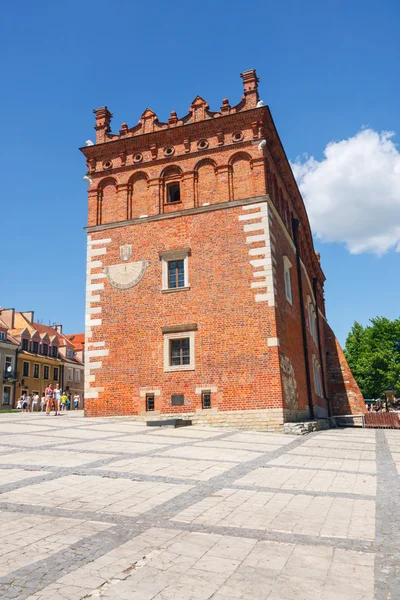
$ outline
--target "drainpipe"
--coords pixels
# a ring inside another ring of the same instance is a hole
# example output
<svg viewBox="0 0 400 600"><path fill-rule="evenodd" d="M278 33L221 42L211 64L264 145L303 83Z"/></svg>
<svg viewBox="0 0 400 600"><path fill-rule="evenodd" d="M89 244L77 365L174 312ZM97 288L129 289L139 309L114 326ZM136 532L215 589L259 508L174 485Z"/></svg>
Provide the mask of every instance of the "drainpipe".
<svg viewBox="0 0 400 600"><path fill-rule="evenodd" d="M320 333L320 324L318 307L317 292L317 278L313 278L313 290L316 308L316 313L317 335L318 345L320 362L321 370L323 391L325 400L326 400L328 412L328 418L332 417L331 412L330 400L326 392L324 364L322 352L321 338Z"/></svg>
<svg viewBox="0 0 400 600"><path fill-rule="evenodd" d="M292 227L294 242L296 250L296 261L298 280L298 286L300 305L300 309L302 329L302 336L304 357L306 376L307 392L309 411L310 419L314 420L314 410L312 402L311 380L310 373L310 369L308 352L307 335L305 315L305 310L303 296L303 287L301 265L298 244L298 238L299 220L292 218Z"/></svg>

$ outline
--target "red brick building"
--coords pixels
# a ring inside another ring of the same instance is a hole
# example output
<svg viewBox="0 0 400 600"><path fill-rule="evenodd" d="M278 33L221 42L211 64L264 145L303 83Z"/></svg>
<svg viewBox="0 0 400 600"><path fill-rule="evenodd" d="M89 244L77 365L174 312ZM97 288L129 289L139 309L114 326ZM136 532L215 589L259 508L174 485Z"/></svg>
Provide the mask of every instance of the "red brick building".
<svg viewBox="0 0 400 600"><path fill-rule="evenodd" d="M160 123L154 111L146 109L135 127L123 123L118 134L110 133L111 114L105 106L96 110L96 143L81 149L87 160L89 180L86 330L86 413L91 416L124 415L184 414L200 422L206 421L258 428L279 427L285 422L329 415L331 408L341 414L365 411L362 397L326 320L323 289L325 278L314 248L306 211L268 107L258 97L258 79L253 69L242 74L244 92L240 103L233 107L225 98L219 111L214 113L200 96L195 97L187 115L181 118L173 111L167 123Z"/></svg>

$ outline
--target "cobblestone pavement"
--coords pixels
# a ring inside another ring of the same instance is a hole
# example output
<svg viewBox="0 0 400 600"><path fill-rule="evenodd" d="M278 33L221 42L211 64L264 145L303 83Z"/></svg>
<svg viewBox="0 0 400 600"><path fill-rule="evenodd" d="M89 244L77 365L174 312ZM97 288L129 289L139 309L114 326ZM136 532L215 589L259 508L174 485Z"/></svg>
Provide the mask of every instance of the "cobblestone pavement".
<svg viewBox="0 0 400 600"><path fill-rule="evenodd" d="M323 431L303 437L210 428L155 429L128 419L84 419L82 413L72 412L55 419L41 414L5 414L0 416L0 598L20 600L229 600L379 600L400 598L400 432L352 429Z"/></svg>

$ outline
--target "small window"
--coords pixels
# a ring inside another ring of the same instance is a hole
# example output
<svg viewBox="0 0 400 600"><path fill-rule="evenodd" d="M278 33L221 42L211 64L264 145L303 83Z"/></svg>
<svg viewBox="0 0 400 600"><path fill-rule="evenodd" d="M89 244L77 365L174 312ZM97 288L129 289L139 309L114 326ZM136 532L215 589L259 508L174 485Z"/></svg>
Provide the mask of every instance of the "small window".
<svg viewBox="0 0 400 600"><path fill-rule="evenodd" d="M195 370L194 342L195 336L195 331L191 331L185 334L181 333L164 333L164 371L169 372L191 370Z"/></svg>
<svg viewBox="0 0 400 600"><path fill-rule="evenodd" d="M32 343L32 352L37 354L39 350L39 343L34 341Z"/></svg>
<svg viewBox="0 0 400 600"><path fill-rule="evenodd" d="M5 362L5 373L11 373L12 371L12 358L7 356L6 355Z"/></svg>
<svg viewBox="0 0 400 600"><path fill-rule="evenodd" d="M168 261L168 289L172 289L181 287L185 287L184 266L184 260L177 260L173 261Z"/></svg>
<svg viewBox="0 0 400 600"><path fill-rule="evenodd" d="M57 346L53 346L52 349L52 357L57 358L58 354L58 348Z"/></svg>
<svg viewBox="0 0 400 600"><path fill-rule="evenodd" d="M180 202L181 198L180 197L180 184L178 183L171 183L167 185L167 204Z"/></svg>
<svg viewBox="0 0 400 600"><path fill-rule="evenodd" d="M46 356L48 355L48 344L42 344L42 354Z"/></svg>
<svg viewBox="0 0 400 600"><path fill-rule="evenodd" d="M154 411L155 409L155 399L154 394L146 394L146 411Z"/></svg>
<svg viewBox="0 0 400 600"><path fill-rule="evenodd" d="M6 339L6 334L4 332L0 331L0 340L2 340L2 341Z"/></svg>
<svg viewBox="0 0 400 600"><path fill-rule="evenodd" d="M27 351L28 351L29 343L30 342L26 339L22 339L22 350Z"/></svg>
<svg viewBox="0 0 400 600"><path fill-rule="evenodd" d="M74 357L74 351L70 349L67 349L66 353L66 357L69 359L73 359Z"/></svg>
<svg viewBox="0 0 400 600"><path fill-rule="evenodd" d="M183 338L181 339L174 339L170 341L170 349L171 353L170 358L170 366L181 366L190 364L190 342L189 338Z"/></svg>
<svg viewBox="0 0 400 600"><path fill-rule="evenodd" d="M29 362L25 362L24 360L23 365L23 377L29 377Z"/></svg>
<svg viewBox="0 0 400 600"><path fill-rule="evenodd" d="M40 368L39 364L34 364L34 375L33 373L34 378L39 378Z"/></svg>
<svg viewBox="0 0 400 600"><path fill-rule="evenodd" d="M49 380L49 366L44 366L44 378L45 380Z"/></svg>
<svg viewBox="0 0 400 600"><path fill-rule="evenodd" d="M198 149L204 149L208 148L208 144L209 145L207 140L200 140L198 143Z"/></svg>
<svg viewBox="0 0 400 600"><path fill-rule="evenodd" d="M67 373L67 379L70 381L74 380L73 379L73 370L72 368L68 368Z"/></svg>
<svg viewBox="0 0 400 600"><path fill-rule="evenodd" d="M3 397L2 401L3 405L8 405L10 404L11 394L11 387L7 386L4 386L3 391Z"/></svg>
<svg viewBox="0 0 400 600"><path fill-rule="evenodd" d="M291 305L293 302L292 295L291 278L291 274L290 270L292 266L291 262L290 261L287 256L283 256L284 262L284 275L285 295L287 300Z"/></svg>
<svg viewBox="0 0 400 600"><path fill-rule="evenodd" d="M183 249L181 250L166 251L160 252L160 256L162 263L162 290L183 290L189 288L189 273L188 273L190 249Z"/></svg>
<svg viewBox="0 0 400 600"><path fill-rule="evenodd" d="M54 367L53 370L53 377L54 381L58 382L59 380L59 369L58 367Z"/></svg>
<svg viewBox="0 0 400 600"><path fill-rule="evenodd" d="M75 370L75 382L78 382L79 383L81 379L80 375L80 370L76 369Z"/></svg>
<svg viewBox="0 0 400 600"><path fill-rule="evenodd" d="M211 392L209 391L203 391L202 394L202 408L205 409L210 409L211 407Z"/></svg>

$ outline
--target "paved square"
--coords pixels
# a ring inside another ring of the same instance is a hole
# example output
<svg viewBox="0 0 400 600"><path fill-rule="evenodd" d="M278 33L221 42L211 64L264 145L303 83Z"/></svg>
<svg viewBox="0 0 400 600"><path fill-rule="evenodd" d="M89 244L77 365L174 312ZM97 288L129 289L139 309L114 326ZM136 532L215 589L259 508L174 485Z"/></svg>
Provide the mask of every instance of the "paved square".
<svg viewBox="0 0 400 600"><path fill-rule="evenodd" d="M41 414L6 414L0 416L0 600L294 600L393 600L400 597L400 432L352 429L327 431L300 437L201 427L174 429L149 428L128 418L84 419L82 413L72 412L55 419Z"/></svg>

